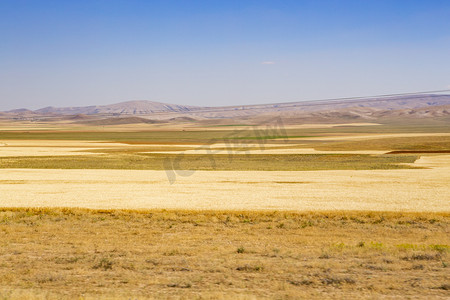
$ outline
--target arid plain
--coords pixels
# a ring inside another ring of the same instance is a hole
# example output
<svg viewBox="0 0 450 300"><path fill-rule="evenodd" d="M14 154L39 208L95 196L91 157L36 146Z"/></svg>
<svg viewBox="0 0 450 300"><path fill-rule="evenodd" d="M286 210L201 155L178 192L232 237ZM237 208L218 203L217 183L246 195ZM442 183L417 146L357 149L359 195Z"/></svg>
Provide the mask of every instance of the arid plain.
<svg viewBox="0 0 450 300"><path fill-rule="evenodd" d="M280 117L272 124L239 120L234 123L184 120L173 123L105 124L74 124L66 120L31 122L22 120L4 121L0 127L0 296L7 299L34 298L50 299L71 298L196 298L200 299L307 298L376 298L380 297L447 298L449 294L448 268L450 211L450 128L446 122L325 122L295 124Z"/></svg>

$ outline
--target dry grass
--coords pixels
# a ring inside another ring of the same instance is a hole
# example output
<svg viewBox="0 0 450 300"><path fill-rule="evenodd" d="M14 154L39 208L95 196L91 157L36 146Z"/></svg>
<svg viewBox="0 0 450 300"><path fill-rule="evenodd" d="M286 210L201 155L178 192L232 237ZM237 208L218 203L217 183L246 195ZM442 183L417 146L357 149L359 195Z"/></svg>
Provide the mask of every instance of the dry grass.
<svg viewBox="0 0 450 300"><path fill-rule="evenodd" d="M428 135L430 136L419 136L384 138L368 139L360 141L352 141L334 142L316 146L316 150L326 150L330 151L337 150L387 150L392 151L392 150L433 151L431 150L437 151L450 150L450 136L447 135L437 136Z"/></svg>
<svg viewBox="0 0 450 300"><path fill-rule="evenodd" d="M184 170L222 170L245 171L251 170L270 171L295 171L318 170L364 170L387 169L408 169L415 168L411 164L419 157L415 155L380 155L358 154L263 154L253 155L237 154L226 155L226 151L216 155L210 154L203 150L201 154L176 154L164 153L142 154L137 153L123 154L114 153L114 154L95 155L57 156L59 155L45 156L0 157L0 168L60 169L116 169L139 170L163 170L167 168L163 162L167 160L180 162L177 167Z"/></svg>
<svg viewBox="0 0 450 300"><path fill-rule="evenodd" d="M55 299L68 298L193 298L204 299L303 298L377 298L383 296L448 297L448 264L450 215L446 213L406 213L344 212L324 213L192 211L94 211L79 209L2 209L0 213L0 296L13 299L26 297Z"/></svg>

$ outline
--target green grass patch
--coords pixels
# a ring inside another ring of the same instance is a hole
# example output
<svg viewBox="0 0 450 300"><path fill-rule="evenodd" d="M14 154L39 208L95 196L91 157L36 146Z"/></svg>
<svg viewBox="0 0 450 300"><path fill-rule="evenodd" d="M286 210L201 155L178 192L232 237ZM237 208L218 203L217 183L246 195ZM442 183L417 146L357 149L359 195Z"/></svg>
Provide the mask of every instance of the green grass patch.
<svg viewBox="0 0 450 300"><path fill-rule="evenodd" d="M138 154L114 154L92 155L65 156L29 157L6 157L0 158L0 168L22 168L45 169L123 169L146 170L162 170L167 168L167 162L176 169L195 170L249 170L272 171L284 171L333 170L365 170L414 168L404 163L412 163L419 157L412 155L395 155L331 154L289 154L281 155L277 154L239 155L203 155L151 154Z"/></svg>

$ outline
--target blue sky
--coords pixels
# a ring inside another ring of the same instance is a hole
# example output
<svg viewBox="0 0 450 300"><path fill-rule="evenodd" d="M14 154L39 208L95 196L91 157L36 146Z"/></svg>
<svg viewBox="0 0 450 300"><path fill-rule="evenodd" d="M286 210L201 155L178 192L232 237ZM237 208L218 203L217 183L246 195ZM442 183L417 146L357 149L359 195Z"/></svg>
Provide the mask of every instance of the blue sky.
<svg viewBox="0 0 450 300"><path fill-rule="evenodd" d="M100 105L130 100L148 100L191 105L227 105L281 102L417 91L450 88L450 1L382 1L244 1L139 1L135 0L121 1L108 0L44 1L0 0L0 110L27 107Z"/></svg>

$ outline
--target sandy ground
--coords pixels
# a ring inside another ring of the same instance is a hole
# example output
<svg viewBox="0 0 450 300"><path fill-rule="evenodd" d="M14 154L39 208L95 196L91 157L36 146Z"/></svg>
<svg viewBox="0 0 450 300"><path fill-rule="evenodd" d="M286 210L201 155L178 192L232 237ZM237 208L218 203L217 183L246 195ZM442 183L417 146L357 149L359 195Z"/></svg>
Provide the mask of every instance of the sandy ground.
<svg viewBox="0 0 450 300"><path fill-rule="evenodd" d="M113 170L47 170L25 169L0 169L0 207L34 207L39 206L58 207L115 208L142 209L146 208L173 209L253 210L349 210L430 211L450 211L450 155L437 155L421 158L416 164L430 169L377 170L289 171L199 171L189 175L174 171L171 175L176 175L176 182L170 185L166 171Z"/></svg>
<svg viewBox="0 0 450 300"><path fill-rule="evenodd" d="M96 154L97 153L81 152L102 148L121 147L128 146L124 144L81 141L34 140L0 140L0 157L23 156L55 156L78 155Z"/></svg>

